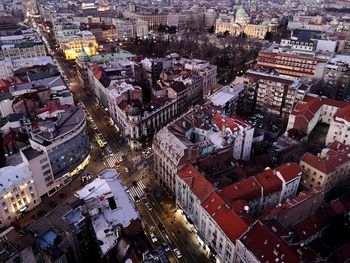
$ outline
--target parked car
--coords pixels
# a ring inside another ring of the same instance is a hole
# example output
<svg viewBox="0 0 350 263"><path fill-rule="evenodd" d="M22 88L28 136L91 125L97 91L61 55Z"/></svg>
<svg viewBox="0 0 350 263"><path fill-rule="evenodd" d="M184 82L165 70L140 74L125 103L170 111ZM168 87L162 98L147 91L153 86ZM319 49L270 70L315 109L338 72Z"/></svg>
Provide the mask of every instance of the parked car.
<svg viewBox="0 0 350 263"><path fill-rule="evenodd" d="M182 257L182 255L180 251L176 248L172 251L174 251L174 253L178 259Z"/></svg>
<svg viewBox="0 0 350 263"><path fill-rule="evenodd" d="M153 243L157 242L157 239L155 235L153 234L155 233L151 233L150 236Z"/></svg>
<svg viewBox="0 0 350 263"><path fill-rule="evenodd" d="M164 225L160 222L158 225L158 228L162 231L166 230L165 229Z"/></svg>
<svg viewBox="0 0 350 263"><path fill-rule="evenodd" d="M163 250L166 252L170 251L170 249L169 245L165 242L163 242L162 245Z"/></svg>
<svg viewBox="0 0 350 263"><path fill-rule="evenodd" d="M50 201L49 200L48 205L53 208L57 206L57 205L54 201Z"/></svg>

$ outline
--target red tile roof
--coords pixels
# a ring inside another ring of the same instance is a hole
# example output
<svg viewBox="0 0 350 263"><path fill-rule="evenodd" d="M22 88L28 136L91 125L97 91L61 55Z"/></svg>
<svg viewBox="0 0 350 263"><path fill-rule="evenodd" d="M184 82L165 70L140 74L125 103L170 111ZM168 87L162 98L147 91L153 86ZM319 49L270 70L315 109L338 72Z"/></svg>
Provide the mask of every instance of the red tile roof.
<svg viewBox="0 0 350 263"><path fill-rule="evenodd" d="M340 109L333 115L333 119L336 121L344 123L343 122L345 121L350 122L350 105L349 105L345 107L341 109Z"/></svg>
<svg viewBox="0 0 350 263"><path fill-rule="evenodd" d="M235 213L233 209L229 208L221 197L216 192L212 192L209 196L202 204L202 206L207 212L211 216L226 235L232 242L234 242L243 235L248 228L247 223L243 221L243 219Z"/></svg>
<svg viewBox="0 0 350 263"><path fill-rule="evenodd" d="M314 116L317 112L322 106L322 102L320 98L316 97L305 96L304 101L302 101L298 102L295 106L295 107L291 113L291 115L293 115L297 117L301 117L305 118L306 121L309 122L313 119Z"/></svg>
<svg viewBox="0 0 350 263"><path fill-rule="evenodd" d="M274 234L268 227L264 226L261 221L257 221L245 235L240 239L243 244L250 250L259 261L264 262L275 262L294 263L302 261L297 253L293 249L289 247L287 243L283 240Z"/></svg>
<svg viewBox="0 0 350 263"><path fill-rule="evenodd" d="M302 172L302 170L300 166L296 163L287 163L283 164L277 168L276 169L281 175L285 181L287 183L295 179L300 176L301 176Z"/></svg>
<svg viewBox="0 0 350 263"><path fill-rule="evenodd" d="M268 195L273 193L278 192L282 190L282 182L275 173L272 169L269 168L255 176L257 180L263 188L263 193L264 195Z"/></svg>
<svg viewBox="0 0 350 263"><path fill-rule="evenodd" d="M191 190L202 203L206 198L207 198L209 194L215 190L214 186L191 164L188 164L182 168L178 173L178 176L183 180L184 180Z"/></svg>
<svg viewBox="0 0 350 263"><path fill-rule="evenodd" d="M238 199L251 200L262 197L262 188L261 186L254 176L253 176L246 179L233 184L229 185L225 187L220 191L220 195L225 199L230 200L231 202Z"/></svg>
<svg viewBox="0 0 350 263"><path fill-rule="evenodd" d="M329 174L336 170L338 167L350 161L350 147L339 142L335 141L327 148L323 150L321 157L319 157L310 153L306 153L302 156L301 160L316 169L326 174Z"/></svg>

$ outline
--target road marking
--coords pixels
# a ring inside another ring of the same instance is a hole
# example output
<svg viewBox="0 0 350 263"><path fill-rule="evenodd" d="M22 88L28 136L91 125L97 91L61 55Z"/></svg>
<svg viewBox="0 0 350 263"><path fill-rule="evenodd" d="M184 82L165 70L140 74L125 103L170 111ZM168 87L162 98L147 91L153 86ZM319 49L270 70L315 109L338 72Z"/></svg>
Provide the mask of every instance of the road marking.
<svg viewBox="0 0 350 263"><path fill-rule="evenodd" d="M144 189L146 188L143 182L141 181L140 180L137 184L137 186L133 186L130 188L129 189L130 195L131 195L134 202L135 202L135 198L138 197L139 199L143 199L145 198L144 195Z"/></svg>
<svg viewBox="0 0 350 263"><path fill-rule="evenodd" d="M118 152L112 156L107 158L106 159L107 162L110 168L115 167L115 163L119 160L118 159L124 156L124 153L121 151Z"/></svg>

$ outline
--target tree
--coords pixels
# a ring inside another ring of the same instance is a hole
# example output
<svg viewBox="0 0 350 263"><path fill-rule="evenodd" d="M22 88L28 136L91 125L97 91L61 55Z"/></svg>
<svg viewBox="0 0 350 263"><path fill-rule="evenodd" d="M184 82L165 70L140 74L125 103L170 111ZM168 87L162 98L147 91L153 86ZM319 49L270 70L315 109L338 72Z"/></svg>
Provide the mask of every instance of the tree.
<svg viewBox="0 0 350 263"><path fill-rule="evenodd" d="M4 143L2 134L0 134L0 168L4 167L5 165L6 167L6 160L4 147Z"/></svg>
<svg viewBox="0 0 350 263"><path fill-rule="evenodd" d="M227 29L224 33L225 38L226 37L230 35L230 33Z"/></svg>
<svg viewBox="0 0 350 263"><path fill-rule="evenodd" d="M215 33L215 29L214 25L210 27L208 31L210 35L211 34L214 34Z"/></svg>

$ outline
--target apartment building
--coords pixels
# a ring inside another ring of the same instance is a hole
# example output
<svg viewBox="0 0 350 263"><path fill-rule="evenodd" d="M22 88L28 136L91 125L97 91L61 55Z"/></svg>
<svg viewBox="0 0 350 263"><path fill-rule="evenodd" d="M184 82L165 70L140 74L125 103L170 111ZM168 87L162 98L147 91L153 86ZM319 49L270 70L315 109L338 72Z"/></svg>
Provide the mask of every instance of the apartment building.
<svg viewBox="0 0 350 263"><path fill-rule="evenodd" d="M239 111L242 110L243 105L243 100L245 92L245 88L243 84L236 84L232 83L223 87L219 90L208 97L208 101L210 101L213 105L218 107L222 109L226 115L236 114L238 110Z"/></svg>
<svg viewBox="0 0 350 263"><path fill-rule="evenodd" d="M317 96L317 95L310 94L304 97L303 101L299 101L296 105L289 117L287 128L287 130L296 129L306 134L310 134L318 122L329 124L330 125L328 130L325 142L326 146L336 140L346 144L350 142L348 138L349 136L347 116L349 111L349 103Z"/></svg>
<svg viewBox="0 0 350 263"><path fill-rule="evenodd" d="M0 209L0 227L3 228L8 227L12 223L25 212L30 210L40 204L41 200L39 195L35 184L33 180L33 175L27 164L21 163L15 166L7 166L0 169L0 200L1 204Z"/></svg>
<svg viewBox="0 0 350 263"><path fill-rule="evenodd" d="M22 30L20 35L14 35L4 36L0 37L0 59L23 59L33 57L39 57L46 56L45 46L39 35L33 30Z"/></svg>
<svg viewBox="0 0 350 263"><path fill-rule="evenodd" d="M200 159L206 156L217 149L221 149L227 147L232 147L231 152L233 157L237 159L249 160L254 131L254 128L237 116L233 117L228 117L218 111L218 109L210 105L207 105L202 107L198 106L160 130L155 136L152 147L154 150L154 165L155 179L166 189L173 194L175 193L175 179L177 171L188 162Z"/></svg>
<svg viewBox="0 0 350 263"><path fill-rule="evenodd" d="M328 62L325 67L322 79L324 82L323 94L329 98L340 100L344 100L344 98L348 95L350 83L350 68L348 63L340 60L336 57Z"/></svg>
<svg viewBox="0 0 350 263"><path fill-rule="evenodd" d="M247 110L251 112L258 111L272 114L284 117L288 117L293 108L298 89L302 86L300 82L292 79L275 74L276 73L258 69L254 70L248 70L245 75L245 77L248 81L246 90L247 94L246 99Z"/></svg>
<svg viewBox="0 0 350 263"><path fill-rule="evenodd" d="M303 178L303 183L305 187L310 188L320 187L325 187L327 191L340 184L346 179L348 179L350 172L350 147L346 144L336 141L334 141L324 149L323 149L319 155L315 155L310 153L305 153L300 161L300 166L302 167L304 175Z"/></svg>
<svg viewBox="0 0 350 263"><path fill-rule="evenodd" d="M188 163L179 170L176 176L176 203L180 210L184 215L193 225L198 235L203 241L203 246L207 246L215 254L216 258L222 262L235 262L233 250L235 249L236 240L242 236L252 221L251 215L257 215L263 210L273 207L276 207L279 203L295 196L301 175L301 170L297 163L289 163L279 167L274 170L269 169L257 175L227 186L221 189L217 189L217 184L211 182L206 178L204 170L202 173L192 164Z"/></svg>
<svg viewBox="0 0 350 263"><path fill-rule="evenodd" d="M259 52L256 66L261 68L272 69L276 71L281 75L285 75L289 77L298 78L303 76L308 77L321 77L326 61L332 57L332 53L326 53L319 51L315 51L316 42L307 42L286 40L282 40L280 45L278 44L273 44L265 50Z"/></svg>
<svg viewBox="0 0 350 263"><path fill-rule="evenodd" d="M120 20L122 19L113 19L113 22L112 22L116 29L116 35L115 39L122 40L124 40L137 37L140 38L144 38L148 36L148 26L147 22L142 20L136 19Z"/></svg>

